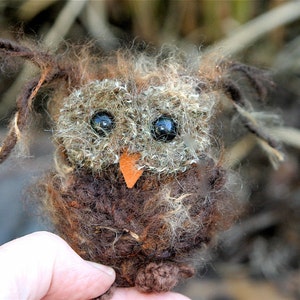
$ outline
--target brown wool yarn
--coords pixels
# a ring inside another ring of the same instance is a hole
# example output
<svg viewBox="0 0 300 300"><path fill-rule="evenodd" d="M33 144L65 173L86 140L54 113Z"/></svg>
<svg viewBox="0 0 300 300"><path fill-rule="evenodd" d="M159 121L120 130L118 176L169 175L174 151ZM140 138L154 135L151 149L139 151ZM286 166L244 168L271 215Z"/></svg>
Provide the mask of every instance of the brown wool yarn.
<svg viewBox="0 0 300 300"><path fill-rule="evenodd" d="M39 67L41 72L25 86L17 101L17 112L11 123L9 132L0 149L0 162L5 160L28 128L37 94L45 87L55 90L49 98L48 110L53 122L53 139L57 147L55 155L55 169L49 172L37 185L37 195L58 232L83 258L112 266L117 272L116 286L125 287L134 286L143 292L165 292L170 290L181 280L194 275L197 253L209 245L218 232L229 227L235 219L236 211L235 196L231 189L230 171L222 166L222 151L217 149L212 133L216 119L220 114L222 103L227 101L240 117L242 122L272 156L272 160L280 160L282 156L275 141L263 131L234 74L244 77L259 98L265 95L268 80L263 73L255 68L231 61L223 61L213 54L191 58L177 50L168 51L168 55L162 50L156 55L118 51L108 57L94 58L84 47L75 56L72 52L61 55L46 53L34 46L23 46L7 40L0 40L0 55L9 58L19 57L31 61Z"/></svg>

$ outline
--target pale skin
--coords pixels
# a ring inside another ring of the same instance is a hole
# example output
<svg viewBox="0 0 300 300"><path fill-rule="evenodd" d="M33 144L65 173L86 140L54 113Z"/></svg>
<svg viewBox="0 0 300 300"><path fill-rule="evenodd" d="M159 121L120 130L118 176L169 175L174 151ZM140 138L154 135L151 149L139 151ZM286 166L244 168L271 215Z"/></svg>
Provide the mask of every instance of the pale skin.
<svg viewBox="0 0 300 300"><path fill-rule="evenodd" d="M4 299L25 300L64 300L62 299L79 300L92 299L105 293L113 283L115 279L115 273L112 268L83 260L74 252L66 242L59 237L49 232L37 232L4 244L0 248L0 300ZM188 300L186 296L171 292L159 294L145 294L139 293L135 288L117 288L111 300L124 300L128 299L151 300Z"/></svg>

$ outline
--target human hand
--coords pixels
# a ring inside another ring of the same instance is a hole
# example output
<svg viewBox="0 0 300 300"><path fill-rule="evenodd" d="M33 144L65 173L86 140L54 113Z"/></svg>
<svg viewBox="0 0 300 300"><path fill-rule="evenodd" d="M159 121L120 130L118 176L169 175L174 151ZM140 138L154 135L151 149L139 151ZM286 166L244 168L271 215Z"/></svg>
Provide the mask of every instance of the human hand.
<svg viewBox="0 0 300 300"><path fill-rule="evenodd" d="M0 293L0 299L8 299L21 300L25 299L36 300L41 299L48 300L52 299L59 300L65 299L76 300L91 299L103 294L108 290L115 280L115 273L112 268L84 260L77 255L66 242L56 235L46 232L37 232L4 244L0 248L0 280L1 284ZM186 297L175 293L151 294L143 294L132 288L117 288L114 294L112 300L124 300L128 299L151 300L189 300Z"/></svg>

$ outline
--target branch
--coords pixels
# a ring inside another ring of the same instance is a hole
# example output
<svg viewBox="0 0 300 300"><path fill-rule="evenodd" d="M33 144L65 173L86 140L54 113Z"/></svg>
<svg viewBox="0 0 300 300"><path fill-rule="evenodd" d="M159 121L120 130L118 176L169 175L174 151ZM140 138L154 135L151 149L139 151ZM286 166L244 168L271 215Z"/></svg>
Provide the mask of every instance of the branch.
<svg viewBox="0 0 300 300"><path fill-rule="evenodd" d="M216 43L207 49L208 52L222 49L221 50L224 55L235 55L240 52L247 47L252 44L261 37L274 29L278 27L289 23L300 18L300 1L293 1L282 5L270 11L263 14L256 18L241 26L228 37Z"/></svg>

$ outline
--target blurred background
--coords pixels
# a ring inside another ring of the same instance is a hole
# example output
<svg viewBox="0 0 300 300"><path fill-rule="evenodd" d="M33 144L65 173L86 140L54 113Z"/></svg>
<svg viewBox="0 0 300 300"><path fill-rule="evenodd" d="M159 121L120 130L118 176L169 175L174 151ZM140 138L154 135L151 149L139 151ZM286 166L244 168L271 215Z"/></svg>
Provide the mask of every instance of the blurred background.
<svg viewBox="0 0 300 300"><path fill-rule="evenodd" d="M276 84L268 99L267 106L280 115L285 127L275 133L285 144L286 159L275 171L261 150L251 145L251 139L238 141L233 150L236 158L233 166L244 180L243 211L236 225L228 231L220 235L218 246L208 253L208 257L198 258L206 261L195 278L178 287L179 291L195 300L244 300L261 298L266 299L300 299L300 140L299 136L300 120L300 1L268 0L179 0L175 1L167 0L69 0L0 0L0 38L30 38L52 50L58 48L62 41L79 44L93 39L102 53L125 47L144 44L158 47L164 44L172 44L187 51L220 49L220 53L229 55L234 59L270 70ZM46 126L40 127L30 145L30 158L13 158L0 165L0 244L35 230L52 229L37 213L34 206L23 201L27 186L52 166L52 155L51 132ZM0 139L7 133L6 127L15 109L15 98L25 78L22 66L7 68L1 62L0 89Z"/></svg>

